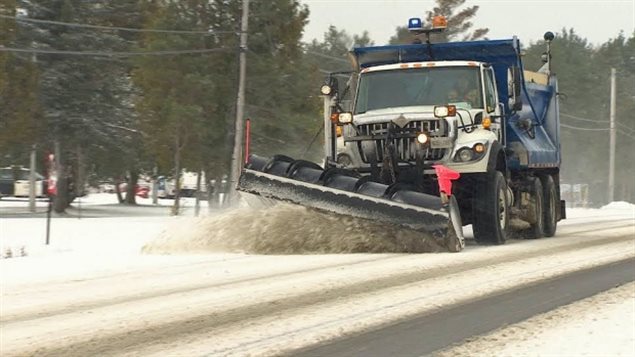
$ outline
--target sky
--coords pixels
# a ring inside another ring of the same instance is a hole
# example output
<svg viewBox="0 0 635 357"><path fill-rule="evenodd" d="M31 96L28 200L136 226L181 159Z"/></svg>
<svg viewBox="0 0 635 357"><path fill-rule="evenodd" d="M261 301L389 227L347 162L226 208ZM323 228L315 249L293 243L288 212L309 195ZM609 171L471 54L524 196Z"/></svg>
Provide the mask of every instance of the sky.
<svg viewBox="0 0 635 357"><path fill-rule="evenodd" d="M627 37L631 36L635 28L635 0L467 0L463 7L476 5L480 7L473 21L474 28L487 27L491 30L487 36L491 39L499 39L510 38L515 35L526 45L541 39L546 30L558 33L563 28L573 28L576 32L595 46L617 36L622 29ZM299 0L308 6L310 11L309 23L305 28L304 41L308 42L315 38L321 40L329 25L334 25L350 34L360 34L366 29L377 45L386 44L397 26L404 26L411 17L425 18L425 13L433 8L435 1L431 0Z"/></svg>

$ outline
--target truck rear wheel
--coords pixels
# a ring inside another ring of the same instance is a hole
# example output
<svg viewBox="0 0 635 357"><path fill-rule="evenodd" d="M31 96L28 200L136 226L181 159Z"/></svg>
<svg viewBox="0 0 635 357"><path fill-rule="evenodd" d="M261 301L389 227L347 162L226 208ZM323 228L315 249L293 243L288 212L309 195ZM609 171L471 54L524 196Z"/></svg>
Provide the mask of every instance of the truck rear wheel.
<svg viewBox="0 0 635 357"><path fill-rule="evenodd" d="M554 236L556 231L558 218L557 216L559 211L559 201L556 190L555 183L551 175L546 175L541 177L541 181L543 188L543 201L544 228L543 232L545 237L550 237Z"/></svg>
<svg viewBox="0 0 635 357"><path fill-rule="evenodd" d="M507 183L502 173L498 171L485 174L479 177L473 200L473 229L475 241L480 244L493 244L497 245L504 244L509 230L509 210L507 194Z"/></svg>
<svg viewBox="0 0 635 357"><path fill-rule="evenodd" d="M542 238L544 235L545 224L544 226L545 219L544 210L544 196L543 187L540 179L536 177L532 179L532 192L531 190L532 201L533 201L529 208L529 209L533 211L531 215L534 219L534 222L530 222L530 227L527 233L527 238L531 239L535 239Z"/></svg>

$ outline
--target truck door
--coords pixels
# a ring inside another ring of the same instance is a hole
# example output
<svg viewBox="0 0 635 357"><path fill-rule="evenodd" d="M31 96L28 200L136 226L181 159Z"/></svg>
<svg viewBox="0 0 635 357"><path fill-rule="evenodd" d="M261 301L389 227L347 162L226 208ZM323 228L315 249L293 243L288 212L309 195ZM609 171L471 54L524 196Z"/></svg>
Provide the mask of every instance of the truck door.
<svg viewBox="0 0 635 357"><path fill-rule="evenodd" d="M504 123L501 122L501 110L497 100L498 96L493 69L489 66L483 67L483 72L485 95L485 110L484 117L491 117L491 130L498 136L498 140L500 143L504 143L503 132L502 128Z"/></svg>

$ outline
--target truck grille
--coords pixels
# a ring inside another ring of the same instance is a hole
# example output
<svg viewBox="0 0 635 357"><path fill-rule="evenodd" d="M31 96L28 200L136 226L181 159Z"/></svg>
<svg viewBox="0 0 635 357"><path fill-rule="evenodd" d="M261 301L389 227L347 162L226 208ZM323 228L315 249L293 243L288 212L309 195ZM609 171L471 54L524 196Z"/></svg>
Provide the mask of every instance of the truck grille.
<svg viewBox="0 0 635 357"><path fill-rule="evenodd" d="M434 136L447 136L447 125L441 125L441 120L424 120L420 121L411 121L403 128L403 132L427 132ZM395 140L396 149L400 161L409 162L416 160L416 147L415 138L401 138ZM374 124L357 125L359 135L387 135L389 123L376 123ZM428 161L437 161L443 158L446 153L447 149L444 148L436 149L427 148L424 154L424 160ZM379 163L383 160L383 154L386 143L386 140L375 140L377 152L377 159ZM362 159L365 163L370 163L369 159L362 149L361 142L358 142L359 149Z"/></svg>

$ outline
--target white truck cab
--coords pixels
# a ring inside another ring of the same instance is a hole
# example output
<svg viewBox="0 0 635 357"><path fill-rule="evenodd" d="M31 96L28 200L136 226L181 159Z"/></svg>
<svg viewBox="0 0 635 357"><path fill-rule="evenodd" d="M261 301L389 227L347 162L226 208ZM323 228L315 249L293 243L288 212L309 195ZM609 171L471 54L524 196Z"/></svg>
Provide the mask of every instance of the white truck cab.
<svg viewBox="0 0 635 357"><path fill-rule="evenodd" d="M474 61L434 61L391 64L368 67L361 70L355 85L352 111L340 116L340 122L350 120L350 125L343 125L342 139L338 141L337 162L343 166L368 172L375 163L380 166L385 162L386 140L378 138L392 132L396 137L396 147L392 148L401 166L414 165L418 162L427 166L440 163L461 173L486 172L489 150L494 142L502 140L503 134L500 122L501 108L499 104L494 72L488 64Z"/></svg>

